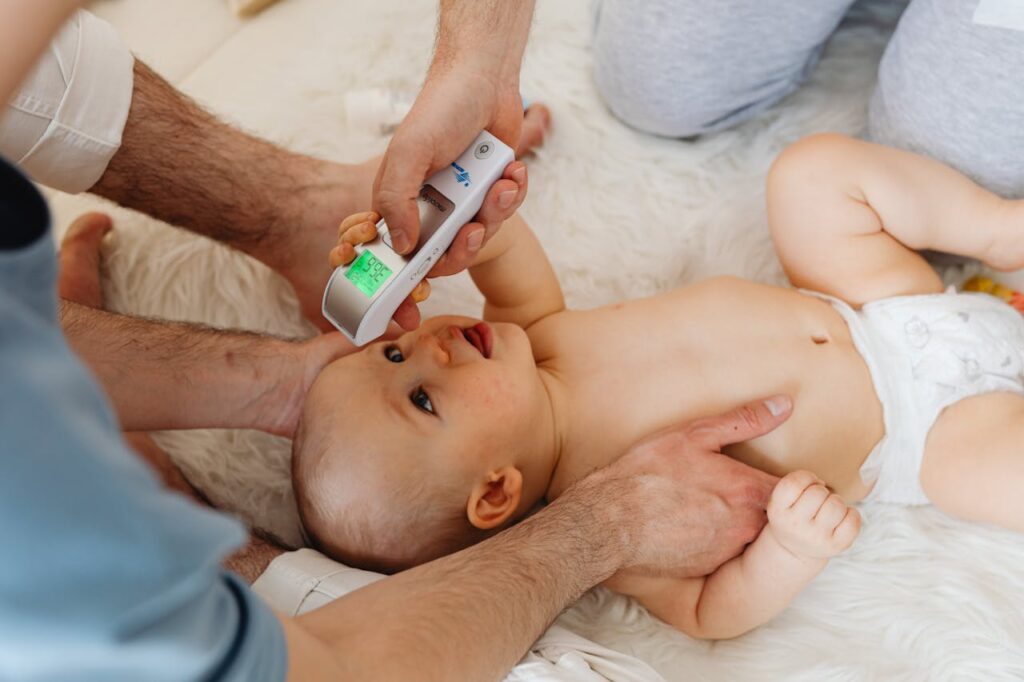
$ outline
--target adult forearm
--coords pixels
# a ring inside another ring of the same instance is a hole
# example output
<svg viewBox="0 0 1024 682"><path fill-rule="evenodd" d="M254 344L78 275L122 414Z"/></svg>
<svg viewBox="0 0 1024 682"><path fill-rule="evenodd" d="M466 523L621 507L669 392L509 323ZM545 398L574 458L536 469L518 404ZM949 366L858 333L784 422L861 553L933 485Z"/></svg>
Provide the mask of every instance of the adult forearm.
<svg viewBox="0 0 1024 682"><path fill-rule="evenodd" d="M0 45L4 46L4 56L0 64L0 102L6 103L14 94L19 85L29 73L55 33L77 7L82 4L82 0L49 0L42 2L35 0L7 0L0 4Z"/></svg>
<svg viewBox="0 0 1024 682"><path fill-rule="evenodd" d="M610 576L624 561L627 533L608 498L610 486L600 486L596 480L582 483L534 517L492 539L458 553L373 584L298 619L295 624L329 651L336 666L331 672L319 671L325 678L380 680L500 680L555 617L589 588ZM293 669L290 673L295 680L316 671Z"/></svg>
<svg viewBox="0 0 1024 682"><path fill-rule="evenodd" d="M296 344L250 333L216 330L190 324L161 322L120 315L63 301L61 307L61 322L70 344L97 376L114 403L124 430L144 430L199 428L257 428L290 436L304 389L304 371Z"/></svg>
<svg viewBox="0 0 1024 682"><path fill-rule="evenodd" d="M534 0L441 0L440 14L435 55L431 69L442 69L460 61L471 61L476 68L486 70L500 82L518 83L519 72L535 5Z"/></svg>
<svg viewBox="0 0 1024 682"><path fill-rule="evenodd" d="M131 108L120 147L97 184L89 191L165 221L221 241L252 255L276 269L286 269L295 253L291 246L299 237L299 228L310 223L310 212L338 200L339 188L348 179L347 168L294 153L228 125L197 105L137 59Z"/></svg>

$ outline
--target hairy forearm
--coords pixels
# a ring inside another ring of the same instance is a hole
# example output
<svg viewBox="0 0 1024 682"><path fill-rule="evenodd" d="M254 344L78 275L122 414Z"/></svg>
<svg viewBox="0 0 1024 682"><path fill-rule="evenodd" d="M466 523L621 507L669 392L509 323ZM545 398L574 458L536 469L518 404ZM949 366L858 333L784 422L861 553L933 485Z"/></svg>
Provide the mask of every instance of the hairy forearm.
<svg viewBox="0 0 1024 682"><path fill-rule="evenodd" d="M0 6L0 43L4 50L4 56L0 64L0 102L6 103L15 93L17 88L27 76L54 35L75 9L82 4L82 0L49 0L42 2L35 0L5 0Z"/></svg>
<svg viewBox="0 0 1024 682"><path fill-rule="evenodd" d="M63 301L61 305L61 324L72 347L98 377L114 403L124 430L145 430L199 428L258 428L277 433L290 434L290 419L302 398L303 370L291 343L246 332L227 332L189 324L162 322L120 315Z"/></svg>
<svg viewBox="0 0 1024 682"><path fill-rule="evenodd" d="M517 83L520 68L535 4L534 0L441 0L435 55L431 70L446 69L455 64L471 62L475 68L484 70L498 82Z"/></svg>
<svg viewBox="0 0 1024 682"><path fill-rule="evenodd" d="M164 221L229 244L281 271L289 266L294 243L300 238L298 228L309 223L310 211L335 197L347 170L339 166L287 151L220 121L177 90L137 59L132 103L121 146L91 192Z"/></svg>
<svg viewBox="0 0 1024 682"><path fill-rule="evenodd" d="M621 565L628 543L620 518L594 485L580 485L532 518L479 545L371 585L298 619L297 624L331 652L336 668L317 671L325 678L391 680L500 680L557 615L593 585L606 578ZM297 680L300 671L291 671Z"/></svg>
<svg viewBox="0 0 1024 682"><path fill-rule="evenodd" d="M784 548L767 528L743 554L726 563L705 579L704 587L695 610L694 631L689 634L708 639L725 639L738 636L768 622L784 610L807 584L824 569L828 560L799 558Z"/></svg>

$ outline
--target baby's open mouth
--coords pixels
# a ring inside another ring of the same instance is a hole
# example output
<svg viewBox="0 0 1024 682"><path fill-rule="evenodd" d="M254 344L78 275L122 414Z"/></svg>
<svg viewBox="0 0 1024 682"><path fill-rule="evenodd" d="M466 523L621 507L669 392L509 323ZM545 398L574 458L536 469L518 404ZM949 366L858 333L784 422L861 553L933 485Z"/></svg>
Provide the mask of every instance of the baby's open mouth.
<svg viewBox="0 0 1024 682"><path fill-rule="evenodd" d="M493 347L493 336L492 331L486 323L481 322L471 327L462 329L461 330L463 336L472 346L478 350L485 359L490 359Z"/></svg>

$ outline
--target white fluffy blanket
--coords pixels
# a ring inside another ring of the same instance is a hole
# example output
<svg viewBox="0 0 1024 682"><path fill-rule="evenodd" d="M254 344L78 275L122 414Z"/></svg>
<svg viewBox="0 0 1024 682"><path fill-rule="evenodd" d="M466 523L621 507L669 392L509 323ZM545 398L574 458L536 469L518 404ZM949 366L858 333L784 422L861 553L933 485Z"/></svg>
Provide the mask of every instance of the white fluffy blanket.
<svg viewBox="0 0 1024 682"><path fill-rule="evenodd" d="M784 281L768 240L763 203L763 176L774 155L788 142L820 129L859 133L878 60L899 7L879 1L844 24L808 85L749 125L696 142L657 139L628 130L602 107L591 80L590 7L586 0L540 2L523 73L523 93L552 107L556 127L531 165L531 194L523 210L551 255L572 307L585 307L654 293L723 272L778 284ZM668 679L793 680L1022 679L1024 668L1024 535L952 520L934 510L865 505L863 535L774 622L736 640L714 644L693 641L653 619L629 600L598 589L560 618L560 624L595 641L644 659ZM171 3L125 0L95 4L121 28L134 48L184 89L222 115L294 149L352 162L382 151L387 141L348 130L343 117L343 93L354 88L417 89L431 50L435 4L424 0L286 0L246 24L224 15L223 2L193 0ZM297 314L292 295L281 279L244 257L141 216L114 210L118 231L108 245L108 301L118 310L296 336L312 332ZM297 543L286 441L248 432L187 432L160 436L189 476L219 504ZM464 276L438 284L427 311L479 312L479 299ZM81 210L98 206L95 198L54 197L59 226Z"/></svg>

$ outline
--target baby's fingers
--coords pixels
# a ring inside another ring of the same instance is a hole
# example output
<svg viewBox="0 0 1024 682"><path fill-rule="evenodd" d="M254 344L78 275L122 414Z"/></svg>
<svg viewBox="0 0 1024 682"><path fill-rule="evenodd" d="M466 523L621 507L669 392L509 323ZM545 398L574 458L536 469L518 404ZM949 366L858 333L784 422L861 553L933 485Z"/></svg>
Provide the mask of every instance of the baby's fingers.
<svg viewBox="0 0 1024 682"><path fill-rule="evenodd" d="M343 242L332 249L329 255L329 260L331 268L336 268L350 263L355 259L356 253L353 245L347 242Z"/></svg>
<svg viewBox="0 0 1024 682"><path fill-rule="evenodd" d="M818 527L831 534L843 520L847 514L848 508L845 502L838 494L832 493L827 498L821 506L814 518L814 522Z"/></svg>
<svg viewBox="0 0 1024 682"><path fill-rule="evenodd" d="M815 475L808 471L794 471L787 475L779 481L772 493L769 505L769 514L778 513L793 506L807 488L820 481Z"/></svg>
<svg viewBox="0 0 1024 682"><path fill-rule="evenodd" d="M331 251L329 255L330 266L334 268L351 263L356 257L354 245L369 242L377 237L376 223L372 220L376 215L373 211L350 216L344 220L339 228L339 243Z"/></svg>
<svg viewBox="0 0 1024 682"><path fill-rule="evenodd" d="M857 509L852 508L848 508L845 516L835 529L832 535L832 539L837 552L843 551L851 546L858 535L860 531L862 523L861 517Z"/></svg>
<svg viewBox="0 0 1024 682"><path fill-rule="evenodd" d="M423 279L417 285L411 293L410 296L415 303L420 303L427 300L431 292L431 285L427 279Z"/></svg>
<svg viewBox="0 0 1024 682"><path fill-rule="evenodd" d="M359 244L371 241L377 237L377 231L375 222L366 221L355 224L349 227L340 234L339 241L342 243Z"/></svg>
<svg viewBox="0 0 1024 682"><path fill-rule="evenodd" d="M791 512L795 517L800 519L813 520L816 515L829 497L831 493L823 484L816 482L804 491L800 497L792 507Z"/></svg>
<svg viewBox="0 0 1024 682"><path fill-rule="evenodd" d="M379 214L374 211L368 211L350 215L343 220L339 227L338 234L340 239L343 234L350 228L358 224L368 222L375 224L380 220Z"/></svg>

